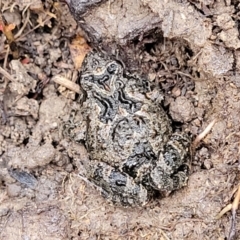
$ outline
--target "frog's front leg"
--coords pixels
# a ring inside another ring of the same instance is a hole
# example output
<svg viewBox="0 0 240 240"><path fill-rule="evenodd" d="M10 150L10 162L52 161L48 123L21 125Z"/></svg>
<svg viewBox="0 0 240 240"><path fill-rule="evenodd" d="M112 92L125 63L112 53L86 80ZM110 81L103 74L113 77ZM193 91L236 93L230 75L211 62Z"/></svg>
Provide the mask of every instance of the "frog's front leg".
<svg viewBox="0 0 240 240"><path fill-rule="evenodd" d="M95 183L101 190L102 195L110 201L117 205L126 206L140 206L144 205L148 202L149 198L149 194L147 190L140 184L135 183L132 177L122 172L118 169L111 166L105 163L97 161L90 161L87 171L88 173L88 179Z"/></svg>
<svg viewBox="0 0 240 240"><path fill-rule="evenodd" d="M164 149L160 154L156 166L152 170L150 174L150 178L151 184L153 188L159 191L164 195L168 195L172 191L176 190L186 185L188 177L190 171L191 157L190 155L191 139L189 136L175 133L171 137L167 144L165 145Z"/></svg>

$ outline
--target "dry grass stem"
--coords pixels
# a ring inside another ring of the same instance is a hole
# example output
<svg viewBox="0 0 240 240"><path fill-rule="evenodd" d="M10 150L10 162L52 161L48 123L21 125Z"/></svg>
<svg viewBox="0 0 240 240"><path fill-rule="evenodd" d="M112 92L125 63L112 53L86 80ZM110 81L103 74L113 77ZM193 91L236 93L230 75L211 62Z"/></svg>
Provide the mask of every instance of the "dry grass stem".
<svg viewBox="0 0 240 240"><path fill-rule="evenodd" d="M195 149L196 147L202 139L204 139L208 133L209 133L216 122L216 119L214 119L205 129L202 133L199 134L193 142L192 144L192 148Z"/></svg>

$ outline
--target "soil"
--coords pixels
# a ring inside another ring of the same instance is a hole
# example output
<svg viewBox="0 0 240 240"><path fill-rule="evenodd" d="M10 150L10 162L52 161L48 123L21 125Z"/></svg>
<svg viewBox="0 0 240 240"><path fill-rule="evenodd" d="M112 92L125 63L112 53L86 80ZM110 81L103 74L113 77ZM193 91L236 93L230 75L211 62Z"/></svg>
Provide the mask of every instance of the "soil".
<svg viewBox="0 0 240 240"><path fill-rule="evenodd" d="M235 1L216 1L212 0L165 2L164 6L157 1L142 1L147 7L143 22L150 21L155 27L161 22L159 29L153 32L149 30L141 38L136 39L145 25L134 25L137 30L130 37L125 30L119 33L101 32L101 36L106 38L106 42L118 41L122 49L125 45L129 63L129 70L148 77L156 86L155 92L163 98L162 103L173 122L174 130L189 131L195 137L203 131L212 120L217 120L211 131L198 146L194 155L190 177L187 186L165 198L152 199L146 206L137 208L122 208L109 205L93 185L80 176L84 171L80 160L88 157L84 145L69 142L63 135L64 124L80 106L79 101L83 93L78 89L69 90L66 86L57 84L53 77L61 76L77 84L78 65L74 59L72 49L72 40L83 33L72 16L67 5L49 0L43 1L37 0L31 6L31 1L1 1L1 11L7 27L0 36L0 178L0 239L52 239L163 239L234 239L231 235L235 235L235 239L239 239L240 227L239 214L235 218L236 230L230 230L232 225L232 216L230 211L217 219L219 212L234 200L239 183L240 103L240 74L239 3ZM91 19L87 14L84 20L94 19L94 14L102 13L104 8L109 6L109 1L91 10ZM121 38L129 38L132 42L127 45ZM92 48L97 40L95 36L93 42L89 42ZM3 20L1 16L0 25L3 28ZM191 23L186 29L186 21ZM14 34L14 39L9 32Z"/></svg>

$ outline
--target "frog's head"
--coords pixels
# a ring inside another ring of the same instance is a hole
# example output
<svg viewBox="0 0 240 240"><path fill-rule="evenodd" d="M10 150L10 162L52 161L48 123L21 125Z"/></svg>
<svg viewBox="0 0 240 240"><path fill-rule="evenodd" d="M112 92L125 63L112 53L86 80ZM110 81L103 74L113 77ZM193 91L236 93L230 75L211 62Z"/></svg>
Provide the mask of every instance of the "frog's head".
<svg viewBox="0 0 240 240"><path fill-rule="evenodd" d="M114 84L118 76L121 71L121 65L119 64L115 61L105 57L104 56L103 54L94 52L90 52L84 60L82 73L80 79L80 83L82 87L85 91L93 90L98 91L102 91L113 92L114 90Z"/></svg>

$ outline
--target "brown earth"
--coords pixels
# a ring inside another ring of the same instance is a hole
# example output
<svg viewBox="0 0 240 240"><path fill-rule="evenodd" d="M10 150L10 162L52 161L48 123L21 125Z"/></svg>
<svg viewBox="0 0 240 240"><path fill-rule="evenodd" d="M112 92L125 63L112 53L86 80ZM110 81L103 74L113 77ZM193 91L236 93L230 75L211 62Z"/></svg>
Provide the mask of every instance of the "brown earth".
<svg viewBox="0 0 240 240"><path fill-rule="evenodd" d="M118 28L119 24L127 24L121 18L121 12L116 10L120 2L124 5L126 1L106 1L90 9L88 14L84 15L85 24L79 29L67 6L51 1L36 1L31 6L31 1L8 1L0 1L2 13L8 24L14 24L14 41L7 39L6 31L0 35L0 115L0 239L75 239L219 239L234 239L229 237L231 224L231 211L227 213L217 220L216 216L223 208L232 202L239 184L240 104L240 65L239 14L240 4L236 1L216 1L212 0L186 1L158 1L144 0L134 6L136 11L137 7L145 6L141 25L133 25L135 30L132 35L124 27ZM79 161L87 156L85 147L71 143L63 137L64 122L68 120L71 113L79 108L78 98L82 94L78 90L74 92L53 81L56 74L77 82L77 73L70 50L72 41L77 33L82 34L84 29L92 47L101 39L103 49L110 51L106 46L114 42L111 46L111 53L115 56L114 46L121 47L120 57L126 47L124 61L129 63L129 70L145 75L161 87L164 98L163 105L173 121L174 128L188 130L195 136L202 132L211 120L216 119L216 123L211 131L196 150L189 179L188 186L162 199L155 199L142 208L121 208L109 205L100 195L96 188L77 174L84 172ZM101 19L107 8L116 19L111 26L107 17L101 20L102 25L95 26L96 19ZM235 238L240 240L240 221L237 213ZM126 16L131 16L130 5L133 1L128 1L125 10ZM155 30L145 27L148 20ZM142 35L143 28L147 29Z"/></svg>

